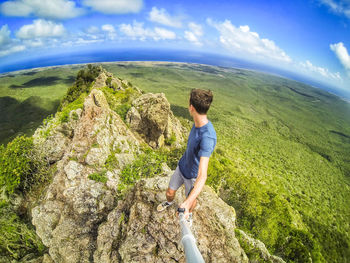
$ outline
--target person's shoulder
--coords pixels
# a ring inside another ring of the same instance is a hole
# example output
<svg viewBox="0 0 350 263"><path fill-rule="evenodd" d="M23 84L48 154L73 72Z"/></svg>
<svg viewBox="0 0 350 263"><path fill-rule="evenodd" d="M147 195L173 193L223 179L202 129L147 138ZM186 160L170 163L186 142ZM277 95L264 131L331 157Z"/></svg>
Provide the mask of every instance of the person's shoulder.
<svg viewBox="0 0 350 263"><path fill-rule="evenodd" d="M206 128L204 132L203 131L203 136L216 139L216 132L214 127L212 123L210 122L212 121L208 121L208 125L206 125Z"/></svg>
<svg viewBox="0 0 350 263"><path fill-rule="evenodd" d="M214 127L211 121L209 121L209 124L208 129L211 131L209 132L213 132L216 136L216 132Z"/></svg>

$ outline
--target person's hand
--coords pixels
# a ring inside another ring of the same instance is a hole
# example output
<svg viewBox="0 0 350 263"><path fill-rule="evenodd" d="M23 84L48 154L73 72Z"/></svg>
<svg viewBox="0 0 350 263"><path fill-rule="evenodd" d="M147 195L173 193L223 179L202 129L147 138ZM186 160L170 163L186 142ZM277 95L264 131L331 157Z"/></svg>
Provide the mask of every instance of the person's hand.
<svg viewBox="0 0 350 263"><path fill-rule="evenodd" d="M189 214L190 204L188 202L184 201L179 207L180 208L185 208L184 216L186 220L187 219L188 219Z"/></svg>

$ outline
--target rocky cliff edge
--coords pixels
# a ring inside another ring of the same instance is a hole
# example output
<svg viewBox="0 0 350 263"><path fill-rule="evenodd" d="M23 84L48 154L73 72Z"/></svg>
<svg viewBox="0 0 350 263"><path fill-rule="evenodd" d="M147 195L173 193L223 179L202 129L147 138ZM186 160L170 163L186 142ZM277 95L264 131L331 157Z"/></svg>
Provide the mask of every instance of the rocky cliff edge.
<svg viewBox="0 0 350 263"><path fill-rule="evenodd" d="M34 136L35 143L47 156L51 164L57 166L52 181L32 206L31 217L37 233L49 251L35 262L102 262L185 262L185 256L180 240L180 228L175 211L177 205L184 199L183 190L178 191L175 204L166 211L158 213L155 208L165 197L165 192L172 172L164 163L163 170L157 177L138 180L134 186L122 194L118 190L121 173L124 167L133 162L146 143L153 148L163 147L165 139L170 138L179 145L183 142L184 129L172 113L168 102L163 94L143 94L137 89L138 93L124 120L111 109L103 89L106 85L114 83L113 90L120 90L129 85L103 70L94 83L90 93L84 100L83 105L69 112L68 120L62 123L58 114L44 126L37 130ZM270 255L263 244L236 229L236 215L234 209L222 201L210 187L205 186L198 199L198 206L194 214L194 224L192 228L199 248L206 262L284 262L279 258Z"/></svg>

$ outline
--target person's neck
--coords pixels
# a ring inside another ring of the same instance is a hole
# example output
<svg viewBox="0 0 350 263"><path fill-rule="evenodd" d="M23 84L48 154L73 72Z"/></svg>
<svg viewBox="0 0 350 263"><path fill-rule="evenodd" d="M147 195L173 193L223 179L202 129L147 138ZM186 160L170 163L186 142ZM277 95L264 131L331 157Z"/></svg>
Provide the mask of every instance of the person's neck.
<svg viewBox="0 0 350 263"><path fill-rule="evenodd" d="M207 124L208 122L207 115L194 114L193 118L195 125L196 128L199 128Z"/></svg>

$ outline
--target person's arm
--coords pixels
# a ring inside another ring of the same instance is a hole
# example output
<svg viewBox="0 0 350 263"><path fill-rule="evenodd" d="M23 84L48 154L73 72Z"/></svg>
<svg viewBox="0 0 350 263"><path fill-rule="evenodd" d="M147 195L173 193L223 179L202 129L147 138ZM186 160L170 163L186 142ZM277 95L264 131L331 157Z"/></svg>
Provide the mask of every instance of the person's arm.
<svg viewBox="0 0 350 263"><path fill-rule="evenodd" d="M198 175L193 188L186 200L180 205L180 208L185 208L185 219L189 213L189 209L200 193L205 184L207 177L207 172L209 160L209 157L200 157L200 159L198 171Z"/></svg>

